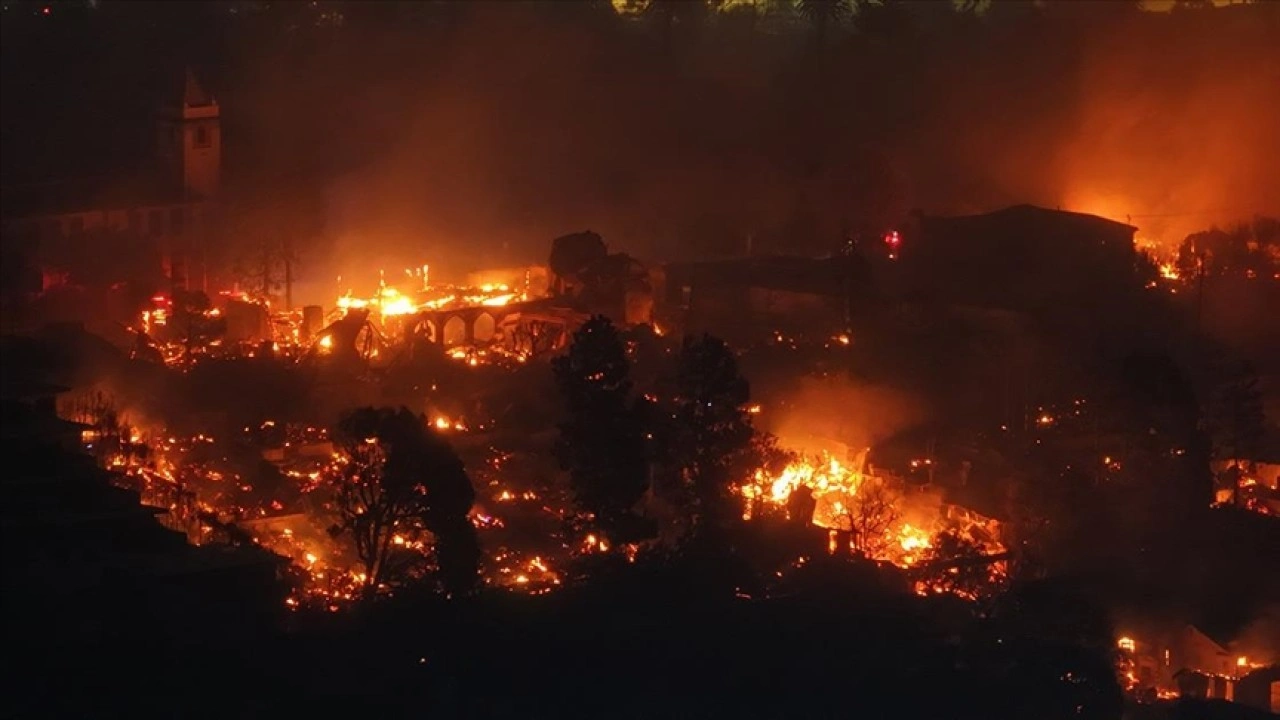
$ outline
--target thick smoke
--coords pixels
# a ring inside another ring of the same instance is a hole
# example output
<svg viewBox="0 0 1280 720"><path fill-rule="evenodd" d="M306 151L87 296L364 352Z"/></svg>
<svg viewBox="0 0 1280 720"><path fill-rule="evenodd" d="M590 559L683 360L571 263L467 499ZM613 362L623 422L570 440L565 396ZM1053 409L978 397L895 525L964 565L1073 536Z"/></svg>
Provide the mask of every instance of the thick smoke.
<svg viewBox="0 0 1280 720"><path fill-rule="evenodd" d="M599 3L343 3L344 25L325 26L330 3L282 4L254 17L228 14L225 5L183 5L218 32L125 39L118 28L95 44L112 58L78 67L84 88L117 86L129 63L198 65L224 107L227 187L240 205L273 204L298 194L318 197L323 228L307 237L299 276L325 301L338 286L376 283L376 272L429 262L444 280L474 269L543 260L555 235L591 228L618 248L653 261L740 252L751 242L754 249L822 253L853 232L874 232L902 222L912 208L935 213L976 212L1025 201L1130 219L1149 238L1171 247L1190 232L1280 210L1280 48L1276 3L1165 13L1141 12L1125 2L994 3L978 17L953 13L944 2L902 3L827 33L824 47L803 17L773 14L753 20L742 11L623 20ZM44 87L44 60L6 63L6 88ZM187 38L168 62L154 52L119 54L112 47L151 47L171 36ZM152 25L126 3L114 7L130 33ZM20 128L41 126L36 120L5 128L6 151L30 144ZM283 212L246 242L298 224ZM70 104L101 105L60 95L49 115ZM85 145L110 144L83 132ZM203 58L180 57L197 46Z"/></svg>
<svg viewBox="0 0 1280 720"><path fill-rule="evenodd" d="M422 74L383 80L383 91L365 93L352 133L383 132L385 142L328 186L336 267L403 265L426 260L459 270L542 259L551 236L591 227L621 248L652 258L739 250L749 233L798 252L830 246L842 232L900 221L909 207L938 212L980 211L1022 201L1097 213L1139 225L1148 238L1171 246L1192 231L1280 209L1280 103L1277 44L1268 42L1269 29L1238 9L1211 10L1206 19L1138 13L1090 21L1054 16L920 29L892 41L853 37L813 60L803 25L773 36L741 37L712 22L662 40L652 26L566 20L538 7L485 6L467 15Z"/></svg>
<svg viewBox="0 0 1280 720"><path fill-rule="evenodd" d="M780 401L767 404L769 409L759 422L761 428L775 434L785 447L809 454L829 452L838 457L844 451L855 454L897 434L915 427L928 419L929 414L923 402L905 392L888 387L855 383L843 378L834 377L825 379L803 378L791 385L772 392Z"/></svg>

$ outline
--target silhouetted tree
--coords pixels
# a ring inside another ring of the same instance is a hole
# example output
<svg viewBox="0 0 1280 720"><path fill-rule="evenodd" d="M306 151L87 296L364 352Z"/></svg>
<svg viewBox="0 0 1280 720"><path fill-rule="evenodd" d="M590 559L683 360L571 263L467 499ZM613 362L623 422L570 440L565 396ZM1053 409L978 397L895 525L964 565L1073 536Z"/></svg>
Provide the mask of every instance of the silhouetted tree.
<svg viewBox="0 0 1280 720"><path fill-rule="evenodd" d="M1003 658L990 664L990 668L1010 668L1003 680L1023 690L1011 716L1053 718L1080 717L1109 718L1120 717L1123 699L1115 674L1114 630L1104 610L1091 600L1081 595L1070 580L1057 579L1030 583L1013 589L1000 598L992 612L989 628Z"/></svg>
<svg viewBox="0 0 1280 720"><path fill-rule="evenodd" d="M732 489L734 484L745 477L743 459L749 451L754 433L746 407L750 397L748 383L741 374L733 351L721 340L707 334L699 338L687 337L682 346L676 379L670 450L684 482L695 498L701 523L719 527L738 515Z"/></svg>
<svg viewBox="0 0 1280 720"><path fill-rule="evenodd" d="M1207 505L1212 498L1209 464L1211 445L1202 427L1202 413L1194 392L1184 372L1174 360L1165 353L1137 352L1129 355L1122 363L1119 394L1112 408L1116 429L1129 437L1129 461L1137 472L1145 468L1150 471L1133 473L1135 480L1162 483L1162 486L1150 487L1154 497L1167 499L1175 513Z"/></svg>
<svg viewBox="0 0 1280 720"><path fill-rule="evenodd" d="M1177 261L1178 270L1185 279L1194 279L1201 275L1210 276L1237 274L1249 274L1254 277L1274 274L1280 265L1280 219L1260 216L1248 223L1240 223L1227 230L1215 228L1189 235L1179 247Z"/></svg>
<svg viewBox="0 0 1280 720"><path fill-rule="evenodd" d="M578 330L567 353L553 361L555 377L567 411L567 418L561 425L556 452L562 468L568 471L576 502L582 511L592 514L600 528L617 540L634 531L632 509L642 496L648 484L645 433L638 408L630 399L631 383L625 349L616 329L605 316L595 316Z"/></svg>
<svg viewBox="0 0 1280 720"><path fill-rule="evenodd" d="M475 495L460 459L444 440L428 429L424 419L403 408L398 410L366 408L351 412L341 419L336 437L342 449L342 459L334 481L335 505L341 522L330 530L335 534L350 533L363 566L366 592L373 594L380 586L400 584L420 573L426 557L410 547L425 540L425 531L435 536L440 579L447 593L453 595L471 592L477 584L479 554L474 529L467 517Z"/></svg>
<svg viewBox="0 0 1280 720"><path fill-rule="evenodd" d="M675 29L679 26L688 26L700 24L704 22L710 9L706 0L651 0L645 10L647 14L657 26L662 39L663 52L671 52Z"/></svg>
<svg viewBox="0 0 1280 720"><path fill-rule="evenodd" d="M825 48L829 31L835 26L847 19L851 13L851 7L848 0L799 0L798 6L801 13L813 26L814 41L819 50Z"/></svg>
<svg viewBox="0 0 1280 720"><path fill-rule="evenodd" d="M914 14L906 3L898 2L893 0L873 2L872 0L858 0L854 23L859 32L871 35L893 35L911 27L915 20Z"/></svg>
<svg viewBox="0 0 1280 720"><path fill-rule="evenodd" d="M1258 386L1258 377L1249 364L1241 363L1229 369L1226 375L1214 390L1206 408L1206 423L1214 442L1216 456L1225 458L1252 459L1257 455L1264 435L1265 421L1261 392Z"/></svg>
<svg viewBox="0 0 1280 720"><path fill-rule="evenodd" d="M1096 524L1089 525L1098 508L1098 493L1094 492L1090 476L1078 468L1055 467L1055 463L1047 462L1039 466L1022 468L1013 474L1008 491L1008 507L1010 518L1006 531L1011 557L1010 575L1014 578L1038 578L1070 566L1074 559L1087 561L1098 544L1108 545L1108 534ZM1091 529L1094 543L1080 542Z"/></svg>
<svg viewBox="0 0 1280 720"><path fill-rule="evenodd" d="M888 535L888 530L899 517L898 499L882 480L867 478L848 502L840 516L851 534L853 549L864 557L876 559L886 550L891 540Z"/></svg>

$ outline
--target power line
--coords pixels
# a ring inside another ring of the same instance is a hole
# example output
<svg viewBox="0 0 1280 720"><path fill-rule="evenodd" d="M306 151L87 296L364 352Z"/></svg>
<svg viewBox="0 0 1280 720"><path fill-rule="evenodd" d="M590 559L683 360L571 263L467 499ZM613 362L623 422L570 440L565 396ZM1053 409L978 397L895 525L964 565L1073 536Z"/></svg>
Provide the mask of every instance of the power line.
<svg viewBox="0 0 1280 720"><path fill-rule="evenodd" d="M1222 209L1218 210L1204 210L1167 213L1133 214L1126 216L1137 219L1146 218L1176 217L1191 216L1214 215L1232 214L1237 215L1256 213L1259 211L1253 210L1227 209Z"/></svg>

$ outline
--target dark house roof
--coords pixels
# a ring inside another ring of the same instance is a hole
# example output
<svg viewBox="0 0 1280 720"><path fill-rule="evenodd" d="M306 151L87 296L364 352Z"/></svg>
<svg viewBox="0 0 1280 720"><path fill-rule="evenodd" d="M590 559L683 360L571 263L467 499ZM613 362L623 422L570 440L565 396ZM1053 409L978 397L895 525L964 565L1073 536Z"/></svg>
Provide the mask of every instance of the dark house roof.
<svg viewBox="0 0 1280 720"><path fill-rule="evenodd" d="M177 205L188 201L180 181L167 175L157 163L144 163L135 168L119 168L120 172L107 176L37 182L5 186L0 194L0 218L11 220L94 210L121 210L141 206ZM172 73L165 85L163 103L170 112L216 105L216 100L203 86L189 67L182 74ZM183 105L173 107L180 98Z"/></svg>
<svg viewBox="0 0 1280 720"><path fill-rule="evenodd" d="M186 200L180 183L167 180L159 171L144 171L124 178L93 178L65 181L57 181L5 187L0 195L0 212L5 220L10 220L98 210L121 210L139 206L180 204Z"/></svg>
<svg viewBox="0 0 1280 720"><path fill-rule="evenodd" d="M183 93L183 103L189 107L202 107L214 105L216 102L212 95L205 90L196 77L192 69L188 66L185 70Z"/></svg>
<svg viewBox="0 0 1280 720"><path fill-rule="evenodd" d="M70 388L41 381L29 381L25 378L7 376L4 380L0 380L0 399L7 401L30 401L53 397L70 391Z"/></svg>
<svg viewBox="0 0 1280 720"><path fill-rule="evenodd" d="M951 304L1024 311L1048 308L1091 298L1098 303L1111 292L1136 286L1134 226L1091 215L1020 205L981 215L954 217L920 217L918 228L906 238L901 255L907 291L917 296Z"/></svg>
<svg viewBox="0 0 1280 720"><path fill-rule="evenodd" d="M920 221L924 231L946 229L959 232L985 232L996 228L1053 226L1073 234L1088 236L1099 232L1110 233L1136 233L1137 227L1091 214L1049 209L1027 204L1021 204L984 214L950 217L923 216Z"/></svg>

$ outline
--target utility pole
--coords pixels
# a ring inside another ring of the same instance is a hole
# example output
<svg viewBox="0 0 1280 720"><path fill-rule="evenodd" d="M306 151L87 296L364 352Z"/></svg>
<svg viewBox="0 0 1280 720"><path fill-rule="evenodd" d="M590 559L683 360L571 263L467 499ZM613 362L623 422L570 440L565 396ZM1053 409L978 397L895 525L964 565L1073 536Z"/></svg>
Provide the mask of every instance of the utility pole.
<svg viewBox="0 0 1280 720"><path fill-rule="evenodd" d="M284 264L285 300L285 311L291 311L293 306L292 291L293 276L292 273L292 244L289 238L284 239L284 255L283 260Z"/></svg>
<svg viewBox="0 0 1280 720"><path fill-rule="evenodd" d="M1202 333L1205 279L1206 271L1203 251L1197 255L1197 301L1196 324L1197 336Z"/></svg>
<svg viewBox="0 0 1280 720"><path fill-rule="evenodd" d="M272 265L273 257L269 248L264 245L262 253L262 288L261 292L264 300L270 300L272 282Z"/></svg>

